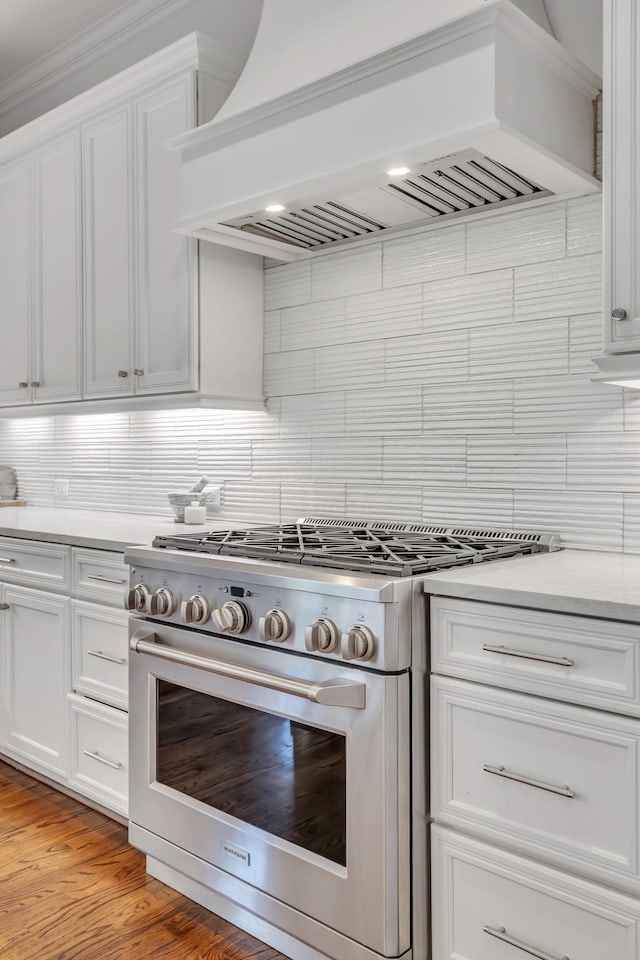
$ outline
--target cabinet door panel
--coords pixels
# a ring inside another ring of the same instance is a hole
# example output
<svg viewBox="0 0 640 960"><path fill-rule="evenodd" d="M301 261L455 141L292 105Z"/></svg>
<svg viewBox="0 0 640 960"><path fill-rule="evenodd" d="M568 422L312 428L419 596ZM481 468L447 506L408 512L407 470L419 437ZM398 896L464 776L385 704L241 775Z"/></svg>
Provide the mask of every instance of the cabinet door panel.
<svg viewBox="0 0 640 960"><path fill-rule="evenodd" d="M604 55L603 74L607 81L603 89L604 132L603 141L605 272L605 351L615 353L640 349L640 274L637 268L637 259L640 248L640 202L636 185L640 160L640 146L635 133L640 122L640 81L638 74L640 31L636 0L618 0L605 4L604 27ZM610 314L616 307L627 312L624 320L614 320Z"/></svg>
<svg viewBox="0 0 640 960"><path fill-rule="evenodd" d="M26 588L4 586L4 601L9 607L4 612L4 662L2 743L16 753L36 762L39 766L58 774L66 772L66 694L69 683L69 600Z"/></svg>
<svg viewBox="0 0 640 960"><path fill-rule="evenodd" d="M67 400L80 398L80 331L82 311L81 262L80 150L78 134L73 133L36 154L34 162L35 190L36 283L35 288L34 359L35 401Z"/></svg>
<svg viewBox="0 0 640 960"><path fill-rule="evenodd" d="M0 320L2 324L2 348L0 352L0 405L27 404L31 398L30 378L31 278L31 237L30 166L28 160L0 170Z"/></svg>
<svg viewBox="0 0 640 960"><path fill-rule="evenodd" d="M173 232L172 227L176 219L179 181L179 155L166 146L167 141L195 125L195 76L191 74L138 101L135 106L138 203L137 257L138 295L137 368L144 372L134 378L137 393L155 393L195 389L197 372L195 359L197 307L196 296L196 242Z"/></svg>
<svg viewBox="0 0 640 960"><path fill-rule="evenodd" d="M132 358L133 302L133 201L131 149L131 112L126 108L85 127L83 139L86 310L85 393L89 397L123 395L133 392Z"/></svg>

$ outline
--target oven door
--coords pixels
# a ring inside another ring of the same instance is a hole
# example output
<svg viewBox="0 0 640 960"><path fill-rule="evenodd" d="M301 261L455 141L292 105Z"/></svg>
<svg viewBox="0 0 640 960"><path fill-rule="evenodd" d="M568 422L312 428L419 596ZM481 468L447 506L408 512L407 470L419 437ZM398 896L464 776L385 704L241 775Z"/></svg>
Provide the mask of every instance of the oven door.
<svg viewBox="0 0 640 960"><path fill-rule="evenodd" d="M409 774L409 674L387 675L294 654L133 619L131 623L130 691L130 813L131 821L383 955L397 956L410 947Z"/></svg>

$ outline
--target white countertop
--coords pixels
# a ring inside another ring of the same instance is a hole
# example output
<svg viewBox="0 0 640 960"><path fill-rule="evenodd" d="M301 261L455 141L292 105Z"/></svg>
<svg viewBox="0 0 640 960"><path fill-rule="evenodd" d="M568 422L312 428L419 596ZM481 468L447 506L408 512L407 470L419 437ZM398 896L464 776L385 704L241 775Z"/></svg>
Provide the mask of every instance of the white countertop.
<svg viewBox="0 0 640 960"><path fill-rule="evenodd" d="M116 551L121 551L131 545L150 545L155 535L223 530L235 525L229 520L218 520L210 518L203 524L193 524L175 523L170 516L146 516L122 513L58 508L33 507L9 507L0 509L0 535Z"/></svg>
<svg viewBox="0 0 640 960"><path fill-rule="evenodd" d="M563 550L555 552L466 566L429 575L425 581L425 591L429 594L464 598L590 616L640 622L640 556L596 551Z"/></svg>

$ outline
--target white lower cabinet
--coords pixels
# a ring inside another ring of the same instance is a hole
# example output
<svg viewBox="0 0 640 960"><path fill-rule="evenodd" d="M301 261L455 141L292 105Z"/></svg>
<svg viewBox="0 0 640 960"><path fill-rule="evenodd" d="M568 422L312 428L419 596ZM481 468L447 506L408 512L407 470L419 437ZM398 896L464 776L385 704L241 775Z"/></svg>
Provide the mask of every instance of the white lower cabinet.
<svg viewBox="0 0 640 960"><path fill-rule="evenodd" d="M69 671L69 599L40 591L6 584L2 589L3 617L3 704L0 738L3 745L27 761L34 761L42 771L65 775L67 770L66 697Z"/></svg>
<svg viewBox="0 0 640 960"><path fill-rule="evenodd" d="M431 723L434 763L439 772L432 789L432 817L540 857L613 883L620 882L640 896L640 841L637 812L640 806L640 721L457 680L433 677L431 687Z"/></svg>
<svg viewBox="0 0 640 960"><path fill-rule="evenodd" d="M128 620L122 604L128 577L121 553L102 550L78 549L56 544L0 537L1 575L8 582L0 583L0 753L123 816L127 811L128 749L127 731L128 683Z"/></svg>
<svg viewBox="0 0 640 960"><path fill-rule="evenodd" d="M640 953L640 731L638 681L640 626L459 599L435 598L431 602L431 828L433 960L513 960L526 955L544 960L638 960Z"/></svg>
<svg viewBox="0 0 640 960"><path fill-rule="evenodd" d="M73 688L75 692L123 710L128 707L128 616L126 612L95 604L72 600L72 662Z"/></svg>
<svg viewBox="0 0 640 960"><path fill-rule="evenodd" d="M128 814L128 716L124 711L111 708L83 697L68 695L71 724L71 742L69 772L69 784L79 792L124 816Z"/></svg>
<svg viewBox="0 0 640 960"><path fill-rule="evenodd" d="M640 901L516 855L451 830L435 826L432 830L432 886L433 960L515 960L526 956L547 960L635 960L640 954Z"/></svg>

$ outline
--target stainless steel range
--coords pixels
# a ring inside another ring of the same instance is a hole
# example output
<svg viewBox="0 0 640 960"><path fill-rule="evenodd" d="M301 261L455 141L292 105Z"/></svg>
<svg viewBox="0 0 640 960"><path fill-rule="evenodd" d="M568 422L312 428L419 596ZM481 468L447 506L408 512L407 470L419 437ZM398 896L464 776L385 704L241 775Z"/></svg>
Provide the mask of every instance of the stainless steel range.
<svg viewBox="0 0 640 960"><path fill-rule="evenodd" d="M374 960L428 956L428 901L425 674L428 666L423 575L443 567L510 558L559 547L556 537L411 524L307 518L295 524L155 538L153 548L130 548L125 557L131 565L130 620L130 841L146 853L148 871L298 960Z"/></svg>

